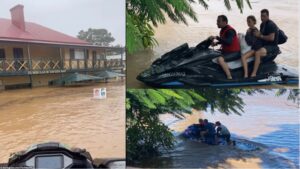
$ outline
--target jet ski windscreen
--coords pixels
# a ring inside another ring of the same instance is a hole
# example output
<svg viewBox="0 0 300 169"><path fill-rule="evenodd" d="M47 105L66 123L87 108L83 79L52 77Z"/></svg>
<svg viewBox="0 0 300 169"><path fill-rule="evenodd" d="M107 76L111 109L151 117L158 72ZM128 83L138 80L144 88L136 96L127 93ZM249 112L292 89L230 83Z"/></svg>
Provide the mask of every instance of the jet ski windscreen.
<svg viewBox="0 0 300 169"><path fill-rule="evenodd" d="M64 168L63 163L63 156L59 155L60 156L39 156L35 158L35 164L36 168L54 169L59 169Z"/></svg>
<svg viewBox="0 0 300 169"><path fill-rule="evenodd" d="M204 49L208 49L212 42L212 40L208 39L205 40L199 43L196 47L196 48L200 50Z"/></svg>

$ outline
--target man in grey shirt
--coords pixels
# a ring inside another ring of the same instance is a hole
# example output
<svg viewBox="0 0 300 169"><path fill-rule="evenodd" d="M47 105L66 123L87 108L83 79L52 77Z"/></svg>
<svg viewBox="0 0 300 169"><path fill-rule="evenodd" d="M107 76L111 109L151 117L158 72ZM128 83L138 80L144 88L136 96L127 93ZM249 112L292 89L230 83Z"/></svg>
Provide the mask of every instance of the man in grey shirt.
<svg viewBox="0 0 300 169"><path fill-rule="evenodd" d="M215 123L216 128L217 138L224 138L226 141L229 146L231 143L230 137L231 137L230 133L226 126L225 126L218 121Z"/></svg>

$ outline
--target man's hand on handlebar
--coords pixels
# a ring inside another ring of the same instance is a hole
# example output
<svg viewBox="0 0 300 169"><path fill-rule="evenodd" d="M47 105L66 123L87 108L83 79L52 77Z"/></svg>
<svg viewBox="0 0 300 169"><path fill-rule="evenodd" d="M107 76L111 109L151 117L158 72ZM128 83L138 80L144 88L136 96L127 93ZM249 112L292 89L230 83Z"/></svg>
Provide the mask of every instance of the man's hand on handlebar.
<svg viewBox="0 0 300 169"><path fill-rule="evenodd" d="M211 36L210 35L209 40L213 41L213 40L217 39L217 36Z"/></svg>
<svg viewBox="0 0 300 169"><path fill-rule="evenodd" d="M211 45L213 47L218 45L218 43L216 42L212 42Z"/></svg>

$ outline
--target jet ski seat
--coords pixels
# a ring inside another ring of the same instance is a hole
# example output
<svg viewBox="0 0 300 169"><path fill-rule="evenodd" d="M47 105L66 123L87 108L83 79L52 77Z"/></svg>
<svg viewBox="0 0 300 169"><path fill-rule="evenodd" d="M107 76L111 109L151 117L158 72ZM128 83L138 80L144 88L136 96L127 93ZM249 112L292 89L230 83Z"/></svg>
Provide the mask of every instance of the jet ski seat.
<svg viewBox="0 0 300 169"><path fill-rule="evenodd" d="M250 50L251 50L251 47L246 43L245 39L245 35L241 33L238 34L241 47L241 54L238 56L234 56L230 57L230 56L225 59L227 63L229 68L233 70L234 69L236 69L242 67L241 58L241 56ZM277 57L277 55L281 53L281 52L278 46L278 50L275 51L262 58L262 63L264 63L272 61ZM247 60L248 64L249 63L254 61L254 57L252 57ZM216 57L214 60L213 58L213 62L218 64Z"/></svg>

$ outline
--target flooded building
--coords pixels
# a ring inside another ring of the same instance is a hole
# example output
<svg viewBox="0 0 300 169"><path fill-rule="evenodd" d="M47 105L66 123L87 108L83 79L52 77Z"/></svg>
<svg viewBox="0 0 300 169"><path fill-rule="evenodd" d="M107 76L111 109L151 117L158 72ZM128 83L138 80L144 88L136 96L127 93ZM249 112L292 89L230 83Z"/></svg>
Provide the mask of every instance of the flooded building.
<svg viewBox="0 0 300 169"><path fill-rule="evenodd" d="M23 9L24 5L18 5L10 9L11 15L11 19L0 19L0 89L5 89L21 87L43 86L48 85L48 81L61 77L65 74L76 72L90 74L106 69L123 70L125 65L123 60L124 48L108 47L101 47L68 35L53 30L35 23L25 21Z"/></svg>

